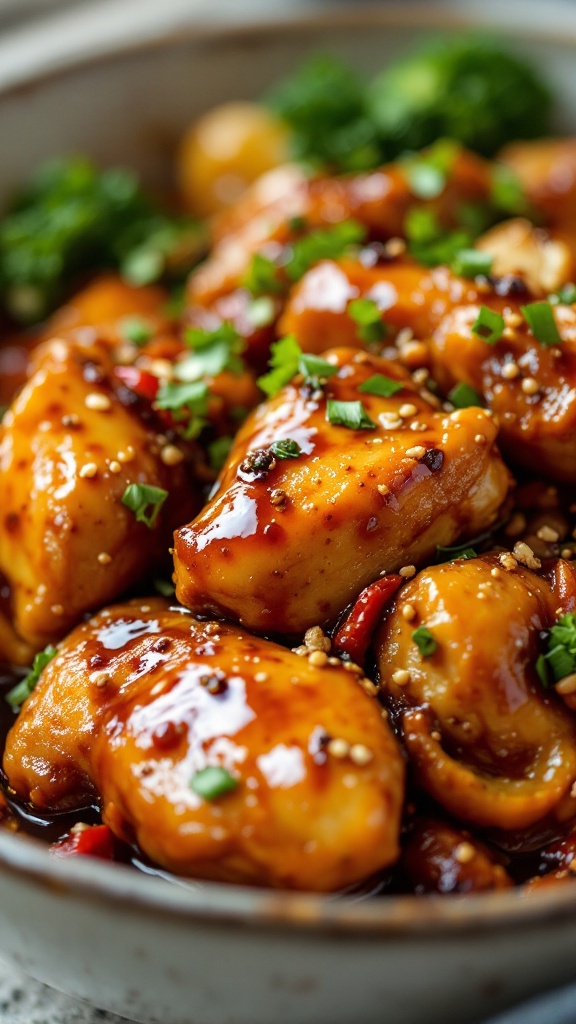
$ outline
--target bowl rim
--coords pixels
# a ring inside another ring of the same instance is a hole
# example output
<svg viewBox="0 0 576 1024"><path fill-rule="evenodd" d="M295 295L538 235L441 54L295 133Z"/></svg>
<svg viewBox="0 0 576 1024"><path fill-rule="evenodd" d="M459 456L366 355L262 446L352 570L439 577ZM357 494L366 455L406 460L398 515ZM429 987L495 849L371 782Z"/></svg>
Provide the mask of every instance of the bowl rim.
<svg viewBox="0 0 576 1024"><path fill-rule="evenodd" d="M556 927L576 912L576 886L562 884L527 893L520 889L465 895L401 895L366 899L358 897L252 888L224 883L177 879L91 858L60 858L49 853L45 843L30 837L0 829L0 873L48 892L70 896L88 904L105 904L112 910L128 908L168 919L205 924L224 923L235 928L284 929L292 932L394 938L437 935L451 936L513 928L531 923ZM349 7L323 11L297 12L291 16L261 18L256 23L218 24L193 24L157 31L152 39L137 35L80 55L60 55L55 64L27 69L24 75L0 85L0 105L3 99L92 67L105 65L136 54L190 42L232 43L238 40L264 41L271 32L300 33L311 28L318 30L329 24L331 29L395 26L423 30L463 30L488 25L479 12L442 3L405 5L397 1L383 6L363 3L351 12ZM576 19L562 31L520 24L497 25L497 30L520 41L536 41L576 48Z"/></svg>

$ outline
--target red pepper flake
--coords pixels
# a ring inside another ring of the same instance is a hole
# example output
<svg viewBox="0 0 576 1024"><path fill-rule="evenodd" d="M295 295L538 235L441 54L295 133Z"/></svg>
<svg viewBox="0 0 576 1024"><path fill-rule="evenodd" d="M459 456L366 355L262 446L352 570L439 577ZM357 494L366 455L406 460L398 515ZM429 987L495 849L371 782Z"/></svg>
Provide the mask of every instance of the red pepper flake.
<svg viewBox="0 0 576 1024"><path fill-rule="evenodd" d="M95 857L106 860L114 860L114 836L108 825L96 825L80 830L71 832L67 837L50 846L50 852L59 857L64 857L81 855Z"/></svg>
<svg viewBox="0 0 576 1024"><path fill-rule="evenodd" d="M118 366L114 368L114 374L128 389L132 391L140 397L152 402L156 399L160 384L159 378L149 372L140 370L131 366Z"/></svg>
<svg viewBox="0 0 576 1024"><path fill-rule="evenodd" d="M334 638L334 646L338 651L347 655L356 663L361 662L370 644L374 632L379 623L384 607L405 581L401 575L387 575L371 584L362 591L349 614Z"/></svg>

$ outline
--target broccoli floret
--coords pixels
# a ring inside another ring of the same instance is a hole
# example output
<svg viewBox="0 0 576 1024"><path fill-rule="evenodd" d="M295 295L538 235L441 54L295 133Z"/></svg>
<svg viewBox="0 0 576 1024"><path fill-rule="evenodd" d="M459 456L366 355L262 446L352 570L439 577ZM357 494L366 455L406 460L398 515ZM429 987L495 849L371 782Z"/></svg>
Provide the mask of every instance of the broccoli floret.
<svg viewBox="0 0 576 1024"><path fill-rule="evenodd" d="M380 148L376 139L376 130L365 109L366 87L361 78L340 59L327 55L318 55L305 63L292 75L277 85L267 98L268 105L291 127L294 157L315 164L325 164L343 170L356 170L376 165L380 157Z"/></svg>
<svg viewBox="0 0 576 1024"><path fill-rule="evenodd" d="M10 211L0 222L0 294L4 306L15 320L32 324L47 315L62 298L71 279L84 272L116 267L132 283L145 284L162 277L174 262L174 256L184 255L183 272L192 266L190 239L198 239L198 225L161 211L142 191L135 175L123 169L99 170L86 158L72 157L44 164L16 198Z"/></svg>
<svg viewBox="0 0 576 1024"><path fill-rule="evenodd" d="M507 52L494 39L465 37L454 40L436 40L411 56L396 63L377 76L368 88L367 108L376 126L383 150L390 159L407 150L417 150L442 137L451 138L484 155L490 156L511 139L539 137L549 132L552 97L547 87L532 68L521 59Z"/></svg>

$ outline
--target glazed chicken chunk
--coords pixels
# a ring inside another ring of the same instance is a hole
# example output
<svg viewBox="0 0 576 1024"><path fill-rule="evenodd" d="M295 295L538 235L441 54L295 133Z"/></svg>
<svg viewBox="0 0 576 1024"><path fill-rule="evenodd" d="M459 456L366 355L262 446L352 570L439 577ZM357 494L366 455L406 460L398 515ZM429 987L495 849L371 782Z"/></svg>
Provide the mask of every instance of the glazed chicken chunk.
<svg viewBox="0 0 576 1024"><path fill-rule="evenodd" d="M508 491L509 477L495 446L496 426L488 411L467 408L448 415L437 410L435 397L420 394L408 374L389 361L346 348L326 355L329 376L323 389L298 378L255 411L238 434L214 498L191 524L178 530L175 537L175 575L178 599L196 612L216 612L237 620L250 629L294 634L334 620L365 586L382 574L424 561L439 545L450 545L459 537L480 532L495 522ZM282 442L291 442L294 457L282 458Z"/></svg>
<svg viewBox="0 0 576 1024"><path fill-rule="evenodd" d="M3 767L15 794L39 810L79 807L97 793L105 822L125 841L134 842L156 863L179 874L237 882L328 891L354 883L388 865L397 858L404 771L402 754L375 698L364 691L358 676L316 654L305 658L225 624L201 622L157 599L109 608L73 632L43 672L40 683L24 707L8 739Z"/></svg>
<svg viewBox="0 0 576 1024"><path fill-rule="evenodd" d="M395 611L386 619L375 641L381 684L400 725L403 741L419 783L449 812L467 823L504 829L524 829L556 812L568 815L576 813L576 802L569 794L576 778L576 722L553 691L545 691L535 668L540 650L540 633L553 625L559 616L576 609L576 571L570 562L558 560L545 569L522 542L513 552L455 561L426 569L400 591ZM568 798L572 808L562 807L563 798Z"/></svg>
<svg viewBox="0 0 576 1024"><path fill-rule="evenodd" d="M35 371L0 424L0 569L9 585L16 632L37 649L65 634L87 610L96 609L150 572L150 565L162 561L169 545L171 532L185 508L193 512L199 507L199 496L181 458L168 465L155 431L123 404L111 386L111 366L106 345L84 345L72 340L57 339L41 347L35 355ZM136 520L134 511L121 501L130 484L156 488L166 500L156 517L152 508L142 509L149 522Z"/></svg>

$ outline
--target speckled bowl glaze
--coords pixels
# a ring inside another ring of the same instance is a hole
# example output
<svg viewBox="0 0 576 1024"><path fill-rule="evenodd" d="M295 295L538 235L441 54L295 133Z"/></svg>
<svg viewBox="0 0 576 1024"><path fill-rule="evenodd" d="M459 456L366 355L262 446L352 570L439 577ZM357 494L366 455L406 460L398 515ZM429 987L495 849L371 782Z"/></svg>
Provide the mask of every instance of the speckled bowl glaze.
<svg viewBox="0 0 576 1024"><path fill-rule="evenodd" d="M178 883L92 860L60 861L32 840L0 832L0 950L3 958L52 986L133 1019L152 1024L372 1024L470 1024L519 998L575 977L576 886L537 892L528 897L516 892L463 898L388 898L363 901L251 890L213 884ZM100 4L101 16L77 9L58 17L50 29L33 28L0 42L1 197L43 158L64 152L87 152L101 162L124 162L138 168L151 184L167 177L174 145L186 123L200 111L229 97L254 97L308 53L321 49L338 51L372 71L427 31L498 22L518 50L542 62L563 100L563 130L576 130L576 10L562 5L483 4L481 11L412 4L359 7L278 5L267 11L266 20L223 0L220 6L166 0L162 5L127 0L115 23L111 3Z"/></svg>

